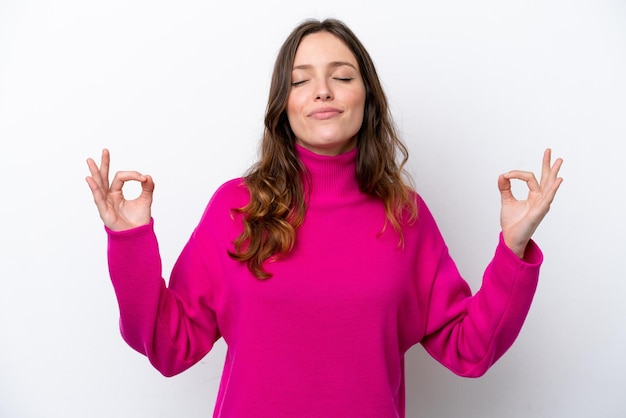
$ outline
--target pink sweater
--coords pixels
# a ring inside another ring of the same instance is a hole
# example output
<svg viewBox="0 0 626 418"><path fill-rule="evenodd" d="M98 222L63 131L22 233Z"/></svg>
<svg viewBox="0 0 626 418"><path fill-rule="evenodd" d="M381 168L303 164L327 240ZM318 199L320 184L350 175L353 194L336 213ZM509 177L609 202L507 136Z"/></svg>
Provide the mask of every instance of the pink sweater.
<svg viewBox="0 0 626 418"><path fill-rule="evenodd" d="M480 377L509 348L520 331L535 292L542 255L536 244L530 242L524 261L518 258L500 241L484 275L482 287L474 296L457 270L427 205L420 198L418 222L404 229L405 247L398 247L398 236L389 225L381 235L386 216L381 201L359 192L355 177L356 150L334 157L320 156L298 147L299 155L312 176L311 194L305 222L297 233L297 245L287 257L266 266L274 277L264 282L253 277L244 264L232 260L227 253L243 227L238 216L231 217L231 209L244 206L250 196L240 178L223 184L215 194L174 267L168 284L163 280L159 251L152 224L121 232L108 231L110 272L120 307L122 336L132 348L146 355L154 366L167 377L182 372L203 358L221 336L229 346L213 417L391 418L405 416L404 352L419 342L437 360L459 376Z"/></svg>

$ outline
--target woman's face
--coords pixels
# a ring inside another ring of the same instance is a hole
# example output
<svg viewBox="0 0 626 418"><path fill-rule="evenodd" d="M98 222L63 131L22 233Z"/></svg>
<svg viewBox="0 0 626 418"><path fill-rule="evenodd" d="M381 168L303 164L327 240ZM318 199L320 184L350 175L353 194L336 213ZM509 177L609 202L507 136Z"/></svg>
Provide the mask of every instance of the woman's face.
<svg viewBox="0 0 626 418"><path fill-rule="evenodd" d="M300 43L296 52L291 79L292 83L287 103L287 114L290 125L296 137L296 143L313 152L324 155L337 155L353 149L356 145L356 135L362 125L366 95L365 88L356 59L352 53L342 41L328 32L318 32L304 37Z"/></svg>

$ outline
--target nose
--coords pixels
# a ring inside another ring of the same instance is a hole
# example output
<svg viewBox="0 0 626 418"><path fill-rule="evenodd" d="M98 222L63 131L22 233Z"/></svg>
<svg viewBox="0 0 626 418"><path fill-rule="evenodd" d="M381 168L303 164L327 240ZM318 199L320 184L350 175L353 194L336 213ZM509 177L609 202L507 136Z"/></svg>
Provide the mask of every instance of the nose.
<svg viewBox="0 0 626 418"><path fill-rule="evenodd" d="M330 88L328 84L325 80L320 80L317 84L316 92L315 95L315 99L320 101L324 101L331 100L333 96Z"/></svg>

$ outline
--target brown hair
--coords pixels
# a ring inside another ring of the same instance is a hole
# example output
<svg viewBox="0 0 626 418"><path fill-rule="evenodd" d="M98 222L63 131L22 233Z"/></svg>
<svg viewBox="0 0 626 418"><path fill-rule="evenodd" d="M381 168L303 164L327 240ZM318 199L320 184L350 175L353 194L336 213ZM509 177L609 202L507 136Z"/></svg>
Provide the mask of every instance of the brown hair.
<svg viewBox="0 0 626 418"><path fill-rule="evenodd" d="M400 237L400 246L403 242L402 223L413 223L417 216L415 195L403 168L408 158L408 150L398 137L389 109L387 101L372 60L367 51L352 31L341 21L334 19L320 20L306 20L294 29L280 49L274 66L265 118L265 130L262 138L259 161L249 169L245 179L250 195L250 201L246 206L234 210L242 215L244 230L234 242L234 252L229 253L232 258L246 263L250 271L260 280L272 276L263 269L263 264L266 260L283 256L291 250L295 243L297 229L303 222L306 210L305 188L306 170L297 156L295 146L296 139L287 119L286 108L291 85L291 74L296 51L302 39L309 34L325 31L332 34L344 42L354 55L358 63L366 92L364 119L357 136L357 151L356 174L360 191L380 198L384 204L387 218ZM396 160L398 152L402 156L399 164Z"/></svg>

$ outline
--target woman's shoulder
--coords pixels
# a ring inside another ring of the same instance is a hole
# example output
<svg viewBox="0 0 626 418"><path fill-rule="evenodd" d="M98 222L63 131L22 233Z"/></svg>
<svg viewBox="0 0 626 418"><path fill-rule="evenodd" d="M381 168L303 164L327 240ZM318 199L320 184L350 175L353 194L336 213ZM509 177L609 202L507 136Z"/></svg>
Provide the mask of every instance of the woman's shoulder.
<svg viewBox="0 0 626 418"><path fill-rule="evenodd" d="M205 209L197 228L196 234L211 231L214 233L222 232L231 228L236 224L235 219L237 218L236 211L246 205L249 200L249 194L244 178L234 178L223 183L216 189L209 201Z"/></svg>
<svg viewBox="0 0 626 418"><path fill-rule="evenodd" d="M437 227L436 223L435 218L431 212L423 196L419 192L415 191L411 191L412 196L410 197L414 200L416 208L416 220L415 225L418 227Z"/></svg>
<svg viewBox="0 0 626 418"><path fill-rule="evenodd" d="M216 189L207 206L207 210L212 209L216 209L220 211L223 209L231 210L243 207L248 203L250 195L244 179L245 178L239 177L227 181L223 183Z"/></svg>
<svg viewBox="0 0 626 418"><path fill-rule="evenodd" d="M224 182L217 188L214 194L214 198L217 197L229 197L242 195L249 196L248 188L247 188L245 180L243 177L238 177Z"/></svg>

